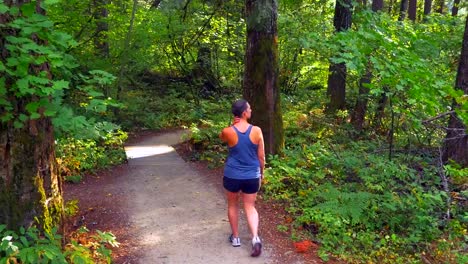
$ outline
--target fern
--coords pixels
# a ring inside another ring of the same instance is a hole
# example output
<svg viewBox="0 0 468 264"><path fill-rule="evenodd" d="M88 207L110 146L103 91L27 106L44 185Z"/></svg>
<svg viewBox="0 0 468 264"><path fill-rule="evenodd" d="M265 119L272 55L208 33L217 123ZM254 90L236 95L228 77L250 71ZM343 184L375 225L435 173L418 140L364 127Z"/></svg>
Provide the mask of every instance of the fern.
<svg viewBox="0 0 468 264"><path fill-rule="evenodd" d="M366 192L344 192L340 191L330 184L327 184L321 188L321 192L318 194L317 198L321 198L323 202L311 208L317 210L334 215L344 220L349 221L352 225L363 223L364 219L363 214L364 210L370 205L370 201L374 195L370 193Z"/></svg>

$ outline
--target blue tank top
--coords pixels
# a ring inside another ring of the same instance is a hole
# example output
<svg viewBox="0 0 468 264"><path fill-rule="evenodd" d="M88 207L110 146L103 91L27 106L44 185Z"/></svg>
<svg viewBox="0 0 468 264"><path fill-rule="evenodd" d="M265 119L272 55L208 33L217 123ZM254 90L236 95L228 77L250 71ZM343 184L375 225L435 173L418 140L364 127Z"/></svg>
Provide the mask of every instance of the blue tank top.
<svg viewBox="0 0 468 264"><path fill-rule="evenodd" d="M224 170L224 176L228 178L237 179L254 179L260 177L260 164L257 153L258 149L258 145L251 142L249 136L252 129L252 125L250 125L246 131L242 133L234 126L232 126L236 132L238 139L238 141L236 145L232 147L228 147L229 152L228 155Z"/></svg>

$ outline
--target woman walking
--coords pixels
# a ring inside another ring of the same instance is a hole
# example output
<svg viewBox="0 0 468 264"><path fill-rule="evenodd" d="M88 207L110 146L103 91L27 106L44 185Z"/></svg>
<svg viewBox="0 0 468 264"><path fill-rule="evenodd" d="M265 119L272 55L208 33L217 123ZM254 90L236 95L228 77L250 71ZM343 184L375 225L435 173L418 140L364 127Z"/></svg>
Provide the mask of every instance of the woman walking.
<svg viewBox="0 0 468 264"><path fill-rule="evenodd" d="M221 140L227 143L229 152L224 171L223 185L226 190L228 205L228 216L232 232L229 238L233 247L239 247L241 244L239 236L238 224L239 214L239 200L242 196L243 205L252 239L252 251L251 256L256 257L261 254L262 244L258 234L259 215L255 207L256 196L261 184L265 164L264 143L261 129L248 123L251 116L252 110L249 104L246 100L241 99L233 103L232 110L235 120L233 125L223 129L220 135Z"/></svg>

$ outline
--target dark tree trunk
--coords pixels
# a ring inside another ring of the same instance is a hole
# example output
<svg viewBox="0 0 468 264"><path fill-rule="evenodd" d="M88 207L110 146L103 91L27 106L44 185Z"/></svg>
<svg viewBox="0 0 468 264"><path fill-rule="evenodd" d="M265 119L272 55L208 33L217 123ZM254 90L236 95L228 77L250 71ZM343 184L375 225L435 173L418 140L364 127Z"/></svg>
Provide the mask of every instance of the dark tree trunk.
<svg viewBox="0 0 468 264"><path fill-rule="evenodd" d="M409 0L408 13L408 17L411 21L415 22L416 21L417 13L417 0Z"/></svg>
<svg viewBox="0 0 468 264"><path fill-rule="evenodd" d="M442 14L444 13L445 1L443 0L436 0L436 4L435 2L436 8L436 12Z"/></svg>
<svg viewBox="0 0 468 264"><path fill-rule="evenodd" d="M152 3L151 8L158 8L161 2L161 0L154 0Z"/></svg>
<svg viewBox="0 0 468 264"><path fill-rule="evenodd" d="M367 110L368 96L369 92L369 88L364 86L367 84L371 83L371 81L372 75L370 69L370 65L369 67L368 65L366 74L360 79L359 93L353 113L351 117L351 122L356 131L359 132L362 130Z"/></svg>
<svg viewBox="0 0 468 264"><path fill-rule="evenodd" d="M16 229L21 226L26 227L34 225L43 230L50 231L55 226L60 226L62 218L63 207L61 179L59 175L55 155L53 128L50 118L45 118L40 111L41 117L37 119L25 121L24 126L20 128L15 127L12 121L0 123L0 223L5 224L12 229ZM11 85L16 81L14 76L6 75L5 80L6 96L14 109L13 114L17 116L21 113L26 113L26 104L39 100L34 96L17 98L11 89ZM0 59L4 64L10 55L5 45L6 43L5 36L16 36L19 31L9 28L0 28ZM29 75L37 75L45 72L50 79L51 77L49 63L29 65ZM13 20L15 18L5 14L0 14L0 24L4 24ZM20 6L31 1L3 1L8 6ZM45 41L39 39L37 35L32 34L31 39L40 45L48 45ZM44 10L40 6L42 1L36 1L36 13L45 14ZM0 113L5 110L0 107Z"/></svg>
<svg viewBox="0 0 468 264"><path fill-rule="evenodd" d="M448 124L448 128L444 146L443 161L453 160L464 167L468 167L468 142L467 127L455 113L450 116ZM467 16L459 65L456 80L456 88L462 90L466 96L468 93L468 18ZM459 109L460 106L454 102L453 105L453 109Z"/></svg>
<svg viewBox="0 0 468 264"><path fill-rule="evenodd" d="M424 15L425 17L431 14L432 10L432 0L425 0L424 3Z"/></svg>
<svg viewBox="0 0 468 264"><path fill-rule="evenodd" d="M372 5L372 11L376 12L382 10L384 5L384 1L382 0L373 0Z"/></svg>
<svg viewBox="0 0 468 264"><path fill-rule="evenodd" d="M329 69L328 84L327 95L329 96L330 100L325 110L329 113L333 113L337 111L336 110L345 108L346 80L347 71L345 63L331 63ZM352 19L352 0L337 0L335 5L334 22L335 31L338 32L345 31L351 27Z"/></svg>
<svg viewBox="0 0 468 264"><path fill-rule="evenodd" d="M377 103L377 108L374 117L373 121L375 130L380 130L382 126L383 122L382 121L385 115L385 110L388 100L386 93L388 91L388 87L384 87L384 91L380 97L378 102Z"/></svg>
<svg viewBox="0 0 468 264"><path fill-rule="evenodd" d="M360 78L359 93L358 98L356 102L354 110L351 116L351 123L357 132L361 131L363 127L367 110L368 98L369 92L369 88L364 85L371 83L372 75L371 70L371 66L368 62L366 73ZM379 11L383 9L383 0L374 0L372 4L372 11L375 12Z"/></svg>
<svg viewBox="0 0 468 264"><path fill-rule="evenodd" d="M107 0L94 0L94 18L96 21L96 31L94 39L95 46L97 51L98 51L98 55L104 58L109 58L109 48L108 35L107 37L109 26L108 28L107 17L108 17Z"/></svg>
<svg viewBox="0 0 468 264"><path fill-rule="evenodd" d="M246 0L247 43L246 50L244 79L243 84L243 92L245 99L249 101L253 109L252 118L252 123L259 126L262 130L264 135L266 153L271 154L275 154L281 152L284 144L284 137L282 115L280 104L280 94L278 84L279 65L278 60L277 23L277 14L278 4L276 0Z"/></svg>
<svg viewBox="0 0 468 264"><path fill-rule="evenodd" d="M194 81L198 83L200 87L199 88L199 94L204 97L212 96L217 89L218 86L217 81L212 68L212 53L210 47L207 45L200 45L198 51L198 55L195 68L192 73Z"/></svg>
<svg viewBox="0 0 468 264"><path fill-rule="evenodd" d="M460 2L460 0L454 0L453 6L452 9L452 16L457 16L458 14Z"/></svg>
<svg viewBox="0 0 468 264"><path fill-rule="evenodd" d="M400 11L398 20L401 21L403 21L406 17L407 11L408 13L408 0L401 0L400 7Z"/></svg>

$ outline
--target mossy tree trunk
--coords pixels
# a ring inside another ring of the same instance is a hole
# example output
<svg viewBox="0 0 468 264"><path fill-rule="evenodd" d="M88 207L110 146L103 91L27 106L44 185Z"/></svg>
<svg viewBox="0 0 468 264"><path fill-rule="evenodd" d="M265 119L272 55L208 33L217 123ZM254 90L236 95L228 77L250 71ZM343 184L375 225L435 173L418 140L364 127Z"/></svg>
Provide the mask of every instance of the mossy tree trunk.
<svg viewBox="0 0 468 264"><path fill-rule="evenodd" d="M328 97L329 96L330 100L326 107L326 111L329 113L334 113L340 109L345 109L346 105L345 97L346 91L346 85L347 69L345 63L331 63L329 67L328 85L327 92ZM339 32L348 30L351 26L352 18L352 0L336 0L335 10L334 17L334 23L335 31Z"/></svg>
<svg viewBox="0 0 468 264"><path fill-rule="evenodd" d="M447 134L445 139L443 159L446 162L452 160L465 167L468 167L468 142L467 127L459 117L455 113L450 116L448 124ZM462 90L466 96L468 93L468 17L467 17L461 53L460 60L456 80L456 88ZM459 105L454 102L453 107L455 109L459 109Z"/></svg>
<svg viewBox="0 0 468 264"><path fill-rule="evenodd" d="M33 120L27 120L22 128L13 125L12 121L0 123L0 224L5 224L12 229L16 229L21 226L26 227L34 225L43 230L48 232L55 226L60 226L62 217L63 207L61 180L59 176L55 156L53 128L50 118L46 118L39 110L41 117ZM6 96L13 106L13 114L26 113L26 105L37 100L34 95L26 97L17 98L9 87L17 80L7 75L5 82L7 92ZM6 27L0 29L0 59L4 64L9 55L6 45L5 36L17 35L18 29ZM38 75L45 72L47 76L51 78L49 63L29 65L29 75ZM0 24L4 25L16 18L6 14L0 14ZM16 1L8 0L3 2L8 6L20 6L31 1ZM44 10L40 7L41 1L36 1L35 9L37 14L45 14ZM34 33L31 37L39 45L48 45L45 41L39 39ZM0 112L6 110L0 108Z"/></svg>
<svg viewBox="0 0 468 264"><path fill-rule="evenodd" d="M97 55L103 58L108 58L110 52L109 48L108 35L107 37L109 27L107 22L108 14L108 10L106 6L107 4L107 0L93 0L94 10L94 18L96 21L96 31L94 39L94 42L97 53Z"/></svg>
<svg viewBox="0 0 468 264"><path fill-rule="evenodd" d="M243 83L243 94L245 99L249 101L253 110L251 122L262 129L265 141L265 150L267 154L275 154L281 152L284 144L284 137L281 106L280 105L280 94L278 80L279 67L278 62L277 17L277 13L278 5L277 0L246 0L247 41L244 78Z"/></svg>

